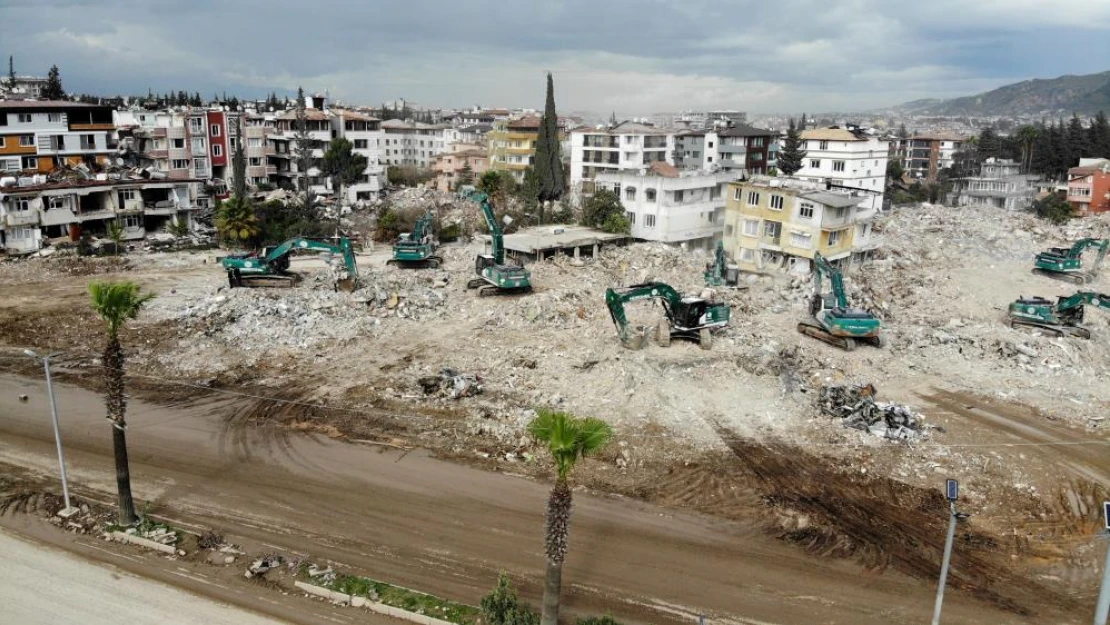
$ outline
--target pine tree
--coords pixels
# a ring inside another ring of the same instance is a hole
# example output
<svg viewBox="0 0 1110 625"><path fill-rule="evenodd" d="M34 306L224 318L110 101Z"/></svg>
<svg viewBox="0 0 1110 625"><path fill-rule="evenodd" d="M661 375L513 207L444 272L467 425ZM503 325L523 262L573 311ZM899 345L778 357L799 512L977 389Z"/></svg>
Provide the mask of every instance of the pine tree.
<svg viewBox="0 0 1110 625"><path fill-rule="evenodd" d="M901 123L897 132L897 136L902 139L908 139L910 135L904 123Z"/></svg>
<svg viewBox="0 0 1110 625"><path fill-rule="evenodd" d="M807 129L807 117L805 112L803 114L797 128L799 132L803 131Z"/></svg>
<svg viewBox="0 0 1110 625"><path fill-rule="evenodd" d="M1088 143L1088 134L1077 114L1073 114L1073 117L1069 121L1067 129L1067 139L1073 161L1068 164L1069 167L1076 166L1080 158L1090 156L1090 149Z"/></svg>
<svg viewBox="0 0 1110 625"><path fill-rule="evenodd" d="M41 91L41 97L45 100L62 100L66 99L66 93L61 82L59 70L57 65L53 65L49 71L46 83Z"/></svg>
<svg viewBox="0 0 1110 625"><path fill-rule="evenodd" d="M1110 158L1110 126L1104 113L1100 110L1092 121L1088 131L1088 146L1090 156L1100 158Z"/></svg>
<svg viewBox="0 0 1110 625"><path fill-rule="evenodd" d="M314 166L313 150L315 146L315 142L309 133L306 105L303 89L298 87L295 115L295 144L293 151L298 171L298 188L302 194L302 210L308 210L312 205L313 198L308 173L309 169Z"/></svg>
<svg viewBox="0 0 1110 625"><path fill-rule="evenodd" d="M610 118L609 123L609 127L611 128L617 126L618 123L616 115L615 116L615 111L613 111Z"/></svg>
<svg viewBox="0 0 1110 625"><path fill-rule="evenodd" d="M558 120L554 97L553 78L548 72L547 81L547 94L544 114L540 126L535 156L535 165L537 180L537 199L539 200L538 217L539 224L544 222L544 203L561 199L566 190L566 184L562 161L560 140L558 134Z"/></svg>
<svg viewBox="0 0 1110 625"><path fill-rule="evenodd" d="M802 149L803 142L801 138L799 130L796 126L794 118L790 118L786 138L782 149L779 154L778 161L778 169L786 176L791 176L802 168L807 152Z"/></svg>
<svg viewBox="0 0 1110 625"><path fill-rule="evenodd" d="M14 56L10 55L9 58L8 86L9 90L15 87L16 79L16 75L14 69Z"/></svg>

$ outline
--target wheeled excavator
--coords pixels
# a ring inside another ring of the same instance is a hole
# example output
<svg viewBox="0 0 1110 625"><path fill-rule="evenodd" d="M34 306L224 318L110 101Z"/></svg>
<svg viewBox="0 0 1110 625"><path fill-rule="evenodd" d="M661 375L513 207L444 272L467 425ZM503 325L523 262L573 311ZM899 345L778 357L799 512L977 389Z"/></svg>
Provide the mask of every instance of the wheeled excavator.
<svg viewBox="0 0 1110 625"><path fill-rule="evenodd" d="M422 217L418 219L411 233L402 233L392 247L393 258L387 261L387 265L395 265L405 268L437 268L444 260L435 253L438 245L432 233L433 215L429 210Z"/></svg>
<svg viewBox="0 0 1110 625"><path fill-rule="evenodd" d="M339 281L338 287L351 291L357 282L358 274L353 248L349 239L343 238L335 245L300 237L295 237L275 247L268 247L254 253L230 255L221 259L221 264L226 271L230 287L263 286L292 287L299 279L300 275L288 271L290 264L290 254L295 250L312 250L326 252L342 258L348 276Z"/></svg>
<svg viewBox="0 0 1110 625"><path fill-rule="evenodd" d="M669 345L672 338L681 338L698 342L702 349L712 349L712 332L728 325L730 317L730 309L727 303L719 303L700 297L681 295L670 286L661 282L650 282L631 286L610 288L606 292L606 303L618 331L618 336L625 347L637 349L643 346L645 334L638 334L631 331L624 307L629 302L650 299L662 301L666 320L655 327L656 341L663 346Z"/></svg>
<svg viewBox="0 0 1110 625"><path fill-rule="evenodd" d="M739 269L735 266L730 266L727 261L727 256L724 249L723 241L718 241L714 254L714 261L707 265L704 276L706 286L714 287L729 286L737 286L739 279Z"/></svg>
<svg viewBox="0 0 1110 625"><path fill-rule="evenodd" d="M493 207L487 194L477 191L469 191L463 195L466 199L477 202L480 206L492 239L492 254L479 254L475 260L475 277L467 282L467 289L477 288L479 296L522 294L531 292L530 272L522 266L506 264L503 229L495 217Z"/></svg>
<svg viewBox="0 0 1110 625"><path fill-rule="evenodd" d="M1077 241L1069 248L1054 247L1037 254L1032 273L1056 279L1070 281L1078 284L1082 284L1093 281L1097 277L1100 266L1110 249L1110 239L1083 238ZM1087 269L1083 268L1083 254L1089 248L1094 248L1097 252L1094 260Z"/></svg>
<svg viewBox="0 0 1110 625"><path fill-rule="evenodd" d="M841 272L833 266L819 252L814 255L814 293L811 299L809 312L813 320L800 322L797 327L799 332L849 351L854 350L858 342L866 342L878 347L884 346L880 320L870 311L850 307L848 302ZM826 276L831 286L831 293L826 293L822 289Z"/></svg>
<svg viewBox="0 0 1110 625"><path fill-rule="evenodd" d="M1014 328L1024 327L1038 329L1057 336L1076 336L1087 339L1091 337L1090 329L1082 326L1086 304L1110 310L1110 295L1086 291L1079 291L1069 297L1059 296L1056 302L1040 297L1021 297L1010 304L1007 317L1010 326Z"/></svg>

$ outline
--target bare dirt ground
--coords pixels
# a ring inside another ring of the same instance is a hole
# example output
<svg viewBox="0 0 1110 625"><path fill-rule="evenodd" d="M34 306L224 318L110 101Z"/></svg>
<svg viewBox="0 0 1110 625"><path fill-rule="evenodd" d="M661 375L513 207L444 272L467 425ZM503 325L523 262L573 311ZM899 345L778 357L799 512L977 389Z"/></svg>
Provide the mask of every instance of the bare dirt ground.
<svg viewBox="0 0 1110 625"><path fill-rule="evenodd" d="M1069 294L1076 287L1029 274L1032 255L1039 249L1110 230L1104 220L1053 228L1024 215L923 205L884 215L877 228L885 249L878 263L847 275L853 297L882 314L890 345L847 353L796 334L810 282L778 273L752 279L749 290L721 293L733 306L733 322L708 353L686 343L631 352L620 346L602 300L605 287L659 278L686 292L699 290L704 257L654 245L636 245L577 263L564 258L532 266L536 292L528 297L478 298L463 288L477 247L447 247L445 269L413 271L385 268L383 250L359 258L365 288L353 294L333 293L322 279L318 260L294 263L309 279L293 290L227 290L213 254L147 254L114 261L38 259L0 265L0 340L14 355L0 362L11 373L35 375L34 366L14 348L64 349L62 379L96 389L102 334L83 293L88 279L103 276L133 279L160 295L125 334L133 392L161 406L222 400L210 408L224 423L215 443L241 463L273 462L267 449L294 449L302 439L356 439L430 450L443 459L542 478L547 470L522 430L536 405L547 405L603 417L616 425L618 441L578 476L586 487L744 525L747 530L797 544L788 549L811 567L844 566L871 581L914 577L923 592L936 575L945 520L938 488L947 476L961 479L972 520L961 539L955 579L983 610L1038 622L1066 622L1089 601L1095 584L1097 510L1110 469L1105 453L1106 374L1110 373L1110 315L1089 311L1092 340L1054 339L1014 331L1001 323L1003 309L1016 296ZM875 382L882 400L910 404L934 427L921 442L901 446L843 427L818 414L812 401L821 383ZM458 400L424 394L417 380L445 367L480 376L485 392ZM688 589L697 600L671 602L737 614L712 595ZM660 310L645 306L632 311L636 322L655 323ZM298 495L285 495L281 519L308 502ZM821 604L842 605L841 588L828 587ZM625 557L652 567L655 561L629 550ZM148 417L131 418L138 437ZM1091 290L1108 290L1105 276ZM299 470L317 470L307 459Z"/></svg>

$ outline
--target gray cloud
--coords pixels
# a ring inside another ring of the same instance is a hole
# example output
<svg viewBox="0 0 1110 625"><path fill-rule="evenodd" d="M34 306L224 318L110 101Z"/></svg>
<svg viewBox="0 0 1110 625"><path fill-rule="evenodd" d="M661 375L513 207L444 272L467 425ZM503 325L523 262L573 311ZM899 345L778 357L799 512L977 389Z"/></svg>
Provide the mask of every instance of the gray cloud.
<svg viewBox="0 0 1110 625"><path fill-rule="evenodd" d="M40 74L57 62L69 90L90 92L225 91L254 95L285 89L329 90L338 98L369 103L400 97L440 106L494 105L539 107L543 93L543 71L554 71L559 105L564 110L616 111L629 114L707 106L788 112L872 108L915 98L963 95L1027 77L1102 71L1110 54L1110 1L998 0L911 2L904 0L781 0L774 2L687 0L565 0L561 2L409 0L405 1L203 0L0 0L0 52L16 55L19 70Z"/></svg>

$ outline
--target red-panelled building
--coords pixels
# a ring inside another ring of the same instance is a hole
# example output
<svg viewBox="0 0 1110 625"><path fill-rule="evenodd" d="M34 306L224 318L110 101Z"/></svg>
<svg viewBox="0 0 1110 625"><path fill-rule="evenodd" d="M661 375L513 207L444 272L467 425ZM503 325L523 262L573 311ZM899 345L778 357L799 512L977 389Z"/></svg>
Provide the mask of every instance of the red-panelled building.
<svg viewBox="0 0 1110 625"><path fill-rule="evenodd" d="M1110 211L1110 159L1081 159L1079 166L1069 169L1068 176L1068 183L1067 200L1079 214L1083 215Z"/></svg>
<svg viewBox="0 0 1110 625"><path fill-rule="evenodd" d="M228 130L227 115L222 111L208 111L207 116L209 141L211 161L214 167L225 166L229 163Z"/></svg>

